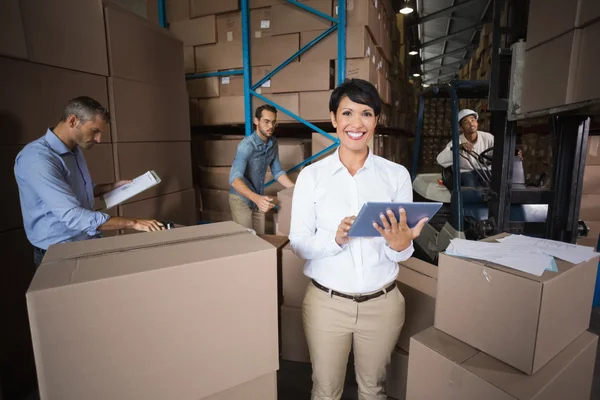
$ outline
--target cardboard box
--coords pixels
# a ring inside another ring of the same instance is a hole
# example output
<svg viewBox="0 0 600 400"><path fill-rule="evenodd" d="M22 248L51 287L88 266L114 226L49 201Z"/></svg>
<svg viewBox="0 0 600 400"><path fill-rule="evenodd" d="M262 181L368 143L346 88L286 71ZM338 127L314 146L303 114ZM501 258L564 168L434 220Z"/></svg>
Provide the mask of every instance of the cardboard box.
<svg viewBox="0 0 600 400"><path fill-rule="evenodd" d="M219 83L221 96L244 96L244 79L243 75L233 75L226 77L219 77ZM260 67L252 67L252 80L255 84L272 70L270 66L262 66ZM272 92L270 82L270 80L257 89L257 93L261 94L270 93Z"/></svg>
<svg viewBox="0 0 600 400"><path fill-rule="evenodd" d="M578 266L556 259L559 273L547 271L539 277L518 270L476 260L461 259L441 253L439 259L439 264L435 322L435 327L480 350L528 374L536 373L563 349L589 327L592 301L598 261L597 257ZM493 241L501 235L484 240Z"/></svg>
<svg viewBox="0 0 600 400"><path fill-rule="evenodd" d="M377 66L375 55L370 58L350 59L346 59L346 79L350 79L354 78L363 79L368 81L377 86L378 79ZM336 69L335 82L339 81L338 80L337 73L337 60L336 62Z"/></svg>
<svg viewBox="0 0 600 400"><path fill-rule="evenodd" d="M591 165L585 167L584 171L583 180L583 184L582 193L587 194L600 194L600 165L597 166Z"/></svg>
<svg viewBox="0 0 600 400"><path fill-rule="evenodd" d="M5 231L12 230L23 226L18 186L14 174L14 165L17 154L22 150L23 146L0 146L0 177L3 183L3 205L0 209L0 232Z"/></svg>
<svg viewBox="0 0 600 400"><path fill-rule="evenodd" d="M200 124L199 117L199 113L198 100L196 99L189 99L190 124L192 127L201 125Z"/></svg>
<svg viewBox="0 0 600 400"><path fill-rule="evenodd" d="M183 42L184 47L195 46L214 43L217 43L217 27L214 14L208 16L182 21L169 23L169 29L173 34L176 37ZM220 17L217 17L217 25Z"/></svg>
<svg viewBox="0 0 600 400"><path fill-rule="evenodd" d="M526 56L523 83L523 94L521 107L524 112L534 111L567 104L573 102L576 76L580 54L581 30L572 30L565 34L526 52ZM556 60L555 54L565 55Z"/></svg>
<svg viewBox="0 0 600 400"><path fill-rule="evenodd" d="M208 189L212 189L229 190L229 183L228 183L230 172L231 167L205 167L199 166L196 171L197 171L199 181L202 187Z"/></svg>
<svg viewBox="0 0 600 400"><path fill-rule="evenodd" d="M195 54L196 72L207 72L221 70L238 69L243 67L242 54L242 43L237 41L230 42L222 42L215 44L194 47Z"/></svg>
<svg viewBox="0 0 600 400"><path fill-rule="evenodd" d="M407 352L397 347L396 346L391 356L391 362L387 368L386 383L386 390L388 397L398 400L406 400L406 394L408 371L409 356Z"/></svg>
<svg viewBox="0 0 600 400"><path fill-rule="evenodd" d="M255 9L250 11L250 37L259 39L257 38L267 37L272 35L271 24L272 24L271 7L265 7L263 8Z"/></svg>
<svg viewBox="0 0 600 400"><path fill-rule="evenodd" d="M334 142L320 133L316 132L312 132L312 137L311 143L312 149L312 154L313 156L324 150L334 144ZM312 163L319 161L336 151L337 147L329 152L312 162ZM337 132L328 132L332 136L337 137Z"/></svg>
<svg viewBox="0 0 600 400"><path fill-rule="evenodd" d="M272 6L271 10L272 16L272 35L279 35L314 30L324 30L330 28L332 23L312 13L306 11L297 6L287 3L280 3ZM303 4L328 15L332 15L332 0L305 0Z"/></svg>
<svg viewBox="0 0 600 400"><path fill-rule="evenodd" d="M199 165L210 167L226 166L230 167L231 166L236 155L238 146L244 137L236 135L232 137L224 136L213 138L209 138L199 141L198 145L196 148L199 160Z"/></svg>
<svg viewBox="0 0 600 400"><path fill-rule="evenodd" d="M182 42L167 31L151 22L107 3L105 7L106 36L107 38L110 74L113 77L163 86L177 88L184 86L183 46ZM82 45L77 48L87 48ZM106 50L102 49L103 55Z"/></svg>
<svg viewBox="0 0 600 400"><path fill-rule="evenodd" d="M268 242L272 245L277 248L277 270L278 292L278 304L280 307L283 303L283 283L282 274L283 254L284 248L288 247L289 241L288 237L284 235L270 234L259 234L260 238ZM280 313L279 316L279 335L280 339L279 346L281 349L281 328ZM273 217L274 217L278 214L273 213ZM273 222L276 219L273 218Z"/></svg>
<svg viewBox="0 0 600 400"><path fill-rule="evenodd" d="M266 65L278 66L299 50L300 40L300 33L294 33L294 34L274 36L259 38L251 38L251 66L264 66ZM284 70L290 66L288 65Z"/></svg>
<svg viewBox="0 0 600 400"><path fill-rule="evenodd" d="M20 0L5 0L0 3L0 24L3 28L3 32L0 36L0 55L18 58L27 59L28 56L20 4Z"/></svg>
<svg viewBox="0 0 600 400"><path fill-rule="evenodd" d="M216 14L220 14L228 12L235 11L239 9L239 0L223 0L215 2L203 0L190 0L190 12L192 18L199 17L207 15Z"/></svg>
<svg viewBox="0 0 600 400"><path fill-rule="evenodd" d="M279 231L286 235L290 235L291 210L292 206L292 201L294 189L295 188L291 187L283 190L277 193L278 203L278 215Z"/></svg>
<svg viewBox="0 0 600 400"><path fill-rule="evenodd" d="M28 291L27 298L42 399L124 399L205 398L277 370L276 248L236 224L222 224L187 227L155 233L139 234L51 246ZM250 293L234 287L251 281L260 285L261 290ZM157 362L170 368L156 368ZM189 316L202 315L202 321Z"/></svg>
<svg viewBox="0 0 600 400"><path fill-rule="evenodd" d="M20 5L23 21L29 59L35 62L90 73L107 76L109 72L106 49L106 36L103 15L102 2L97 1L89 2L83 2L75 0L65 0L50 2L40 2L33 0L21 0ZM72 52L65 49L85 49L85 51ZM57 23L60 19L70 23Z"/></svg>
<svg viewBox="0 0 600 400"><path fill-rule="evenodd" d="M382 15L380 9L381 5L379 2L371 0L356 0L352 1L347 1L347 6L346 10L347 14L347 24L349 27L354 26L366 26L369 30L376 44L380 44L380 27ZM338 18L337 0L334 3L334 17Z"/></svg>
<svg viewBox="0 0 600 400"><path fill-rule="evenodd" d="M356 58L369 57L375 49L368 32L363 26L356 27L347 27L346 34L346 58ZM337 31L334 31L316 44L301 56L302 61L311 61L330 60L338 58L338 46ZM301 48L305 46L324 32L324 30L310 31L301 33Z"/></svg>
<svg viewBox="0 0 600 400"><path fill-rule="evenodd" d="M132 179L150 170L154 170L161 179L161 183L143 192L127 201L127 203L193 188L192 174L191 151L189 142L142 142L140 143L120 143L114 144L115 164L118 179Z"/></svg>
<svg viewBox="0 0 600 400"><path fill-rule="evenodd" d="M330 121L329 102L332 91L328 90L329 91L321 91L301 92L299 93L300 111L300 116L309 121Z"/></svg>
<svg viewBox="0 0 600 400"><path fill-rule="evenodd" d="M172 0L166 0L166 12L169 23L176 22L184 20L188 20L191 18L190 13L190 1ZM149 2L153 2L152 0Z"/></svg>
<svg viewBox="0 0 600 400"><path fill-rule="evenodd" d="M216 17L217 25L217 41L221 43L223 42L242 41L242 23L241 12L233 12L231 13L223 14Z"/></svg>
<svg viewBox="0 0 600 400"><path fill-rule="evenodd" d="M573 56L578 56L575 72L575 79L573 99L574 102L596 99L600 90L600 84L597 78L597 66L600 61L600 50L598 44L600 40L600 20L580 30L581 32L580 48L578 53L573 49Z"/></svg>
<svg viewBox="0 0 600 400"><path fill-rule="evenodd" d="M299 106L299 97L298 93L280 93L276 94L266 94L263 96L274 102L278 105L295 114L295 115L299 115L300 111ZM277 123L286 122L293 122L297 120L288 115L280 111L277 114ZM252 108L253 110L266 103L254 96L252 98ZM254 111L252 115L254 116Z"/></svg>
<svg viewBox="0 0 600 400"><path fill-rule="evenodd" d="M242 399L247 400L277 400L277 374L275 370L261 377L226 390L208 397L200 400L238 400Z"/></svg>
<svg viewBox="0 0 600 400"><path fill-rule="evenodd" d="M245 120L244 100L244 96L231 96L229 97L225 97L206 99L199 99L199 105L200 125L218 125L239 124L243 124Z"/></svg>
<svg viewBox="0 0 600 400"><path fill-rule="evenodd" d="M154 219L162 221L170 221L182 225L188 226L195 225L197 221L195 201L195 194L192 188L187 190L168 194L118 206L120 216L137 218Z"/></svg>
<svg viewBox="0 0 600 400"><path fill-rule="evenodd" d="M187 96L183 87L158 86L116 78L109 78L109 87L111 119L111 126L114 142L180 141L190 141L190 128Z"/></svg>
<svg viewBox="0 0 600 400"><path fill-rule="evenodd" d="M407 399L429 399L450 400L477 399L522 400L561 399L586 400L590 398L598 338L587 331L574 340L535 375L528 376L515 369L440 331L431 328L412 338L408 374Z"/></svg>
<svg viewBox="0 0 600 400"><path fill-rule="evenodd" d="M600 240L600 221L592 221L586 220L585 222L589 229L588 237L579 237L577 240L577 244L579 245L591 247L598 250L598 244Z"/></svg>
<svg viewBox="0 0 600 400"><path fill-rule="evenodd" d="M580 209L580 213L579 218L585 220L596 221L600 221L600 195L596 194L583 194L581 198Z"/></svg>
<svg viewBox="0 0 600 400"><path fill-rule="evenodd" d="M527 32L526 49L529 50L543 43L558 37L573 29L575 26L578 0L572 0L570 5L565 7L565 4L559 0L530 0L527 27ZM560 10L560 12L555 11Z"/></svg>
<svg viewBox="0 0 600 400"><path fill-rule="evenodd" d="M184 71L186 74L190 74L195 72L195 63L194 48L192 47L184 47L183 49L184 61Z"/></svg>
<svg viewBox="0 0 600 400"><path fill-rule="evenodd" d="M600 165L600 136L588 136L586 161L585 162L586 166L595 165L593 166Z"/></svg>
<svg viewBox="0 0 600 400"><path fill-rule="evenodd" d="M201 220L205 222L215 223L222 222L232 221L232 217L230 212L220 212L208 210L202 210L201 215Z"/></svg>
<svg viewBox="0 0 600 400"><path fill-rule="evenodd" d="M266 7L278 4L282 4L281 3L286 0L249 0L249 8L252 9Z"/></svg>
<svg viewBox="0 0 600 400"><path fill-rule="evenodd" d="M405 321L398 342L398 347L404 351L409 352L409 348L410 338L420 332L434 325L436 295L437 291L437 277L438 271L436 266L417 259L413 257L399 264L399 273L397 277L397 285L405 300Z"/></svg>
<svg viewBox="0 0 600 400"><path fill-rule="evenodd" d="M276 182L265 188L265 195L272 197L277 197L277 193L285 189L280 183ZM287 174L290 179L295 183L300 171L296 171L291 173ZM265 180L265 184L273 180L273 176L269 170L268 170L266 174Z"/></svg>
<svg viewBox="0 0 600 400"><path fill-rule="evenodd" d="M304 332L302 316L302 308L284 306L281 307L282 343L281 356L283 360L306 363L310 363L310 357Z"/></svg>
<svg viewBox="0 0 600 400"><path fill-rule="evenodd" d="M310 140L290 138L278 138L279 155L281 166L286 171L296 166L309 157L311 144Z"/></svg>
<svg viewBox="0 0 600 400"><path fill-rule="evenodd" d="M219 77L210 77L206 78L202 78L186 80L186 83L188 95L189 98L215 98L220 96L220 90Z"/></svg>
<svg viewBox="0 0 600 400"><path fill-rule="evenodd" d="M284 305L301 309L307 288L311 280L304 274L303 269L305 262L305 260L299 258L292 252L291 248L288 244L283 250L282 255L282 272L283 294Z"/></svg>
<svg viewBox="0 0 600 400"><path fill-rule="evenodd" d="M576 19L575 26L579 28L584 26L594 20L600 18L600 3L595 0L579 0L578 2Z"/></svg>
<svg viewBox="0 0 600 400"><path fill-rule="evenodd" d="M6 145L17 144L26 144L44 135L49 126L54 126L60 118L63 110L68 101L84 93L98 101L105 107L109 107L106 85L106 78L99 76L1 57L0 58L0 85L2 92L0 99L0 109L3 115L0 121L0 130L6 134L0 135L0 144ZM111 142L110 133L106 132L100 139L104 142Z"/></svg>
<svg viewBox="0 0 600 400"><path fill-rule="evenodd" d="M229 199L229 190L202 189L202 199L203 209L225 213L230 212Z"/></svg>
<svg viewBox="0 0 600 400"><path fill-rule="evenodd" d="M102 184L113 183L116 181L113 155L113 149L111 144L100 143L95 145L89 150L83 152L90 175L94 184ZM133 178L140 174L130 177Z"/></svg>
<svg viewBox="0 0 600 400"><path fill-rule="evenodd" d="M333 72L329 60L315 61L309 62L303 61L296 63L291 63L276 74L271 79L271 88L274 93L326 90L332 89L333 84Z"/></svg>

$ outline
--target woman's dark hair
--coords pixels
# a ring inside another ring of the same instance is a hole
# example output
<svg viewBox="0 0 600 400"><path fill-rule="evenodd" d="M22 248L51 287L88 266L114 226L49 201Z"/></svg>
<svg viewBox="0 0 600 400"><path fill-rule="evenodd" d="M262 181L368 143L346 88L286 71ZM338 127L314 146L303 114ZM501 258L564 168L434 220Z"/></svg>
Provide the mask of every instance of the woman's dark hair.
<svg viewBox="0 0 600 400"><path fill-rule="evenodd" d="M374 85L367 81L362 79L347 79L332 92L329 103L329 110L335 114L337 111L342 98L347 97L353 102L369 106L374 110L375 116L379 116L381 109L381 100L378 92Z"/></svg>

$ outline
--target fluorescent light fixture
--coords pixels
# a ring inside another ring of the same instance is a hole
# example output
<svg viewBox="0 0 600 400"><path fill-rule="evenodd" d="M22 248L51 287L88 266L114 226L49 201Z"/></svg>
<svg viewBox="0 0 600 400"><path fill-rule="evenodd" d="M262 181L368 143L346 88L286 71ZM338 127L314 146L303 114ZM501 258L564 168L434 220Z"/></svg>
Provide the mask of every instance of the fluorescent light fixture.
<svg viewBox="0 0 600 400"><path fill-rule="evenodd" d="M418 53L418 51L414 50L410 50L408 54L412 56L417 55Z"/></svg>
<svg viewBox="0 0 600 400"><path fill-rule="evenodd" d="M416 72L415 74L414 72L412 76L415 77L419 77L422 75L420 73Z"/></svg>
<svg viewBox="0 0 600 400"><path fill-rule="evenodd" d="M411 6L409 1L407 0L405 1L404 1L399 11L402 14L406 15L412 13L414 10Z"/></svg>
<svg viewBox="0 0 600 400"><path fill-rule="evenodd" d="M423 83L422 86L425 88L429 87L431 85L427 83Z"/></svg>

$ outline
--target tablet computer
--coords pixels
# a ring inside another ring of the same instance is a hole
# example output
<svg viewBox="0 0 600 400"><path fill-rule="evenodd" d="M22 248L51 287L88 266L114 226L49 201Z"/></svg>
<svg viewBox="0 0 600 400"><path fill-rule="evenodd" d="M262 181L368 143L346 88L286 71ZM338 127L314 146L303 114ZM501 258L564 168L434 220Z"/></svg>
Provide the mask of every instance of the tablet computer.
<svg viewBox="0 0 600 400"><path fill-rule="evenodd" d="M407 218L407 224L410 228L414 228L421 219L426 218L430 219L441 207L443 203L431 202L397 203L385 202L367 202L362 207L353 224L348 233L348 237L380 237L379 232L373 227L373 223L377 222L381 227L382 223L380 217L381 212L385 214L390 208L394 213L398 221L399 219L399 209L402 208L405 210Z"/></svg>

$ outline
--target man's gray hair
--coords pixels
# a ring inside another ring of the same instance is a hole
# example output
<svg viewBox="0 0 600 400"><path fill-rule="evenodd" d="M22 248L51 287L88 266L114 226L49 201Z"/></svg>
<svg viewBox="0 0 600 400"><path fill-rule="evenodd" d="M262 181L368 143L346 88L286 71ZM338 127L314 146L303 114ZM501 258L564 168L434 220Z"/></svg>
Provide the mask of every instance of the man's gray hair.
<svg viewBox="0 0 600 400"><path fill-rule="evenodd" d="M75 115L83 124L98 117L109 123L110 121L110 112L95 100L86 96L80 96L69 101L63 110L62 121L65 122L70 115Z"/></svg>

